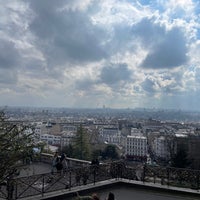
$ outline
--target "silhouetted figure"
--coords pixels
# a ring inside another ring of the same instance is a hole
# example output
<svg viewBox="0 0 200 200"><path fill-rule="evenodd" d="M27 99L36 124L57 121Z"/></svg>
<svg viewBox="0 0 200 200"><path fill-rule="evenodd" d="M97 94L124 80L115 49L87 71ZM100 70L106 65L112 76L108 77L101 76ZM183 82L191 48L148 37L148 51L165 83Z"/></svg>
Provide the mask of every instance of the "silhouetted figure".
<svg viewBox="0 0 200 200"><path fill-rule="evenodd" d="M99 165L99 160L98 159L94 159L91 161L91 165Z"/></svg>
<svg viewBox="0 0 200 200"><path fill-rule="evenodd" d="M110 191L106 200L115 200L115 197L113 193L111 192Z"/></svg>
<svg viewBox="0 0 200 200"><path fill-rule="evenodd" d="M8 200L12 200L13 199L14 185L14 180L11 178L13 177L9 178L8 177L7 184L7 192L8 196L7 197Z"/></svg>
<svg viewBox="0 0 200 200"><path fill-rule="evenodd" d="M92 158L91 165L95 165L95 160L93 159Z"/></svg>
<svg viewBox="0 0 200 200"><path fill-rule="evenodd" d="M62 162L63 172L64 173L66 173L68 167L67 158L66 154L64 153L62 153L60 159L61 164Z"/></svg>
<svg viewBox="0 0 200 200"><path fill-rule="evenodd" d="M97 159L96 158L95 163L98 167L99 163L99 160Z"/></svg>

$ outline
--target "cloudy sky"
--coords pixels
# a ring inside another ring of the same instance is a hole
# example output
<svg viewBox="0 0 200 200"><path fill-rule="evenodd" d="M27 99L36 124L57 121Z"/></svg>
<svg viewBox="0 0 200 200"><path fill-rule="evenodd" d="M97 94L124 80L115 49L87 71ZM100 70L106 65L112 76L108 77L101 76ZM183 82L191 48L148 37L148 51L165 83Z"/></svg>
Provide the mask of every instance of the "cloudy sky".
<svg viewBox="0 0 200 200"><path fill-rule="evenodd" d="M38 106L100 108L104 105L113 108L134 108L139 107L152 108L187 109L200 110L200 0L194 0L103 0L1 0L0 2L0 106Z"/></svg>

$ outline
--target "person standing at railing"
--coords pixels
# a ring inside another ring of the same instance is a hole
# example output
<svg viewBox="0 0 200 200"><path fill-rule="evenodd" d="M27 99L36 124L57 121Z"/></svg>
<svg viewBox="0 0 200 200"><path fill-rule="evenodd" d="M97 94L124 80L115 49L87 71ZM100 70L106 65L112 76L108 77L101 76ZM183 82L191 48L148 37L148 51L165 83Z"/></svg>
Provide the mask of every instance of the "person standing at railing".
<svg viewBox="0 0 200 200"><path fill-rule="evenodd" d="M62 153L60 159L61 164L62 162L63 169L63 173L65 173L66 172L68 167L68 162L67 164L68 160L67 162L67 157L65 153Z"/></svg>
<svg viewBox="0 0 200 200"><path fill-rule="evenodd" d="M93 173L95 179L95 176L97 176L99 172L99 161L96 157L96 159L93 159L91 162L91 169Z"/></svg>
<svg viewBox="0 0 200 200"><path fill-rule="evenodd" d="M56 151L53 157L52 162L52 166L51 173L53 174L55 171L56 168L56 172L57 171L56 167L59 161L58 152Z"/></svg>

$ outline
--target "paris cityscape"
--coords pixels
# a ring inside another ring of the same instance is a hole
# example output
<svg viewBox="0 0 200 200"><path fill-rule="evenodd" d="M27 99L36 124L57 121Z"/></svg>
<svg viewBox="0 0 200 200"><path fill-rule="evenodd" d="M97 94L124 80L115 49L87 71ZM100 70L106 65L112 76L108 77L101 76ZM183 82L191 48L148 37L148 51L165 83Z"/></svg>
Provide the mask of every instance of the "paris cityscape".
<svg viewBox="0 0 200 200"><path fill-rule="evenodd" d="M97 185L100 180L105 180L122 176L127 179L146 182L147 188L153 172L154 185L156 182L156 178L160 185L169 185L171 181L175 184L174 179L170 180L170 177L177 176L177 181L180 188L182 184L195 184L198 189L199 179L195 180L198 176L200 161L199 145L200 139L200 124L199 122L200 112L175 110L145 109L146 108L130 109L114 109L103 107L99 109L63 108L37 107L19 107L3 106L1 109L2 117L13 127L5 130L14 130L14 126L20 127L24 127L23 132L26 136L20 136L17 144L25 145L18 150L25 152L21 158L21 164L14 165L18 172L14 173L16 186L24 179L25 183L29 180L33 179L34 184L33 188L25 184L21 189L23 193L22 197L26 197L34 195L36 189L41 187L41 193L45 192L45 187L49 186L51 191L54 184L57 192L55 198L64 196L71 200L80 196L78 192L69 192L73 187L77 188L81 195L85 198L86 193L79 188L82 184L86 186L95 180ZM61 171L57 166L56 169L52 168L52 155L65 155L66 165L62 164ZM123 197L125 190L112 186L112 192L119 197ZM139 191L133 191L132 187L125 186L129 188L126 192L127 199L131 198L132 193L140 195ZM20 197L13 185L13 190L8 190L8 198L13 199L13 192L16 191L16 198ZM27 135L31 135L34 146L26 146ZM105 191L110 194L110 190L104 189L98 193L105 199ZM61 180L67 192L59 192L59 188L64 188L60 184ZM11 131L11 144L13 144L12 137L19 137L13 135L13 131ZM1 183L0 191L4 191L4 183ZM196 198L195 193L193 192L188 196ZM44 185L40 186L43 180L46 180ZM7 164L7 161L4 157L6 166L10 169ZM1 146L3 152L8 151ZM173 195L169 198L173 199L177 197ZM6 122L1 121L1 127ZM149 193L145 193L145 197L148 197ZM12 154L17 155L17 151ZM14 158L15 163L18 158ZM156 172L160 168L160 173ZM74 183L70 183L73 179ZM24 193L27 189L28 193ZM80 162L82 166L80 169ZM1 140L3 146L3 140Z"/></svg>
<svg viewBox="0 0 200 200"><path fill-rule="evenodd" d="M199 169L200 161L200 154L198 150L200 139L200 112L173 110L145 109L114 109L103 107L100 109L88 109L50 108L2 107L9 120L13 122L18 122L31 126L34 131L34 138L36 142L44 142L46 150L52 153L58 150L61 151L67 147L65 146L72 145L78 129L80 125L87 131L87 141L99 148L92 150L96 150L102 151L105 146L110 144L115 146L119 154L118 160L121 157L134 161L143 162L149 162L149 164L164 165L169 165L174 157L179 151L183 150L187 153L188 162L188 166L176 166L179 167L189 167L195 169ZM87 158L92 160L92 154ZM73 155L67 155L70 157Z"/></svg>
<svg viewBox="0 0 200 200"><path fill-rule="evenodd" d="M79 200L83 199L98 200L130 200L134 199L163 200L194 200L199 199L200 191L200 73L200 0L157 0L153 1L143 0L35 0L0 0L0 162L0 200L15 200L19 199L30 200L36 199L43 200Z"/></svg>

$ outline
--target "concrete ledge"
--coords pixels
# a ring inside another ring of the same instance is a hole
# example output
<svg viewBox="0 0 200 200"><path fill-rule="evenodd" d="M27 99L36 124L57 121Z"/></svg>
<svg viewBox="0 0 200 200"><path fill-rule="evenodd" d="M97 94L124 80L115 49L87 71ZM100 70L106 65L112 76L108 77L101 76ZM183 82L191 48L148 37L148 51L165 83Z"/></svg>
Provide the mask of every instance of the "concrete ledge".
<svg viewBox="0 0 200 200"><path fill-rule="evenodd" d="M175 187L166 185L162 185L157 183L147 182L137 181L133 180L121 179L121 181L123 184L127 184L127 185L136 187L140 188L144 188L148 190L158 191L163 192L180 194L182 196L187 196L192 197L192 196L200 198L200 190L195 190L188 188Z"/></svg>

